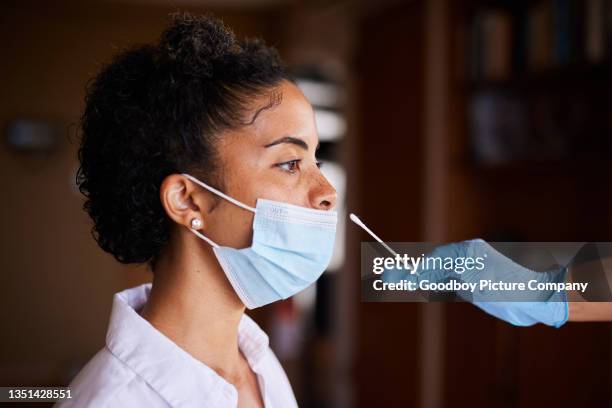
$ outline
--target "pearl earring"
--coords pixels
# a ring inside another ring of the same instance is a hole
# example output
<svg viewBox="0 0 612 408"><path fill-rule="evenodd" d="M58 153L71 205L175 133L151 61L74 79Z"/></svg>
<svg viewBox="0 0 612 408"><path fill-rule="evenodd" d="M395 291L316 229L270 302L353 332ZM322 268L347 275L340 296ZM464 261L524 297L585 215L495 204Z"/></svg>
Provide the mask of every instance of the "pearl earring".
<svg viewBox="0 0 612 408"><path fill-rule="evenodd" d="M193 218L191 221L191 228L193 229L197 229L201 228L202 224L202 221L198 218Z"/></svg>

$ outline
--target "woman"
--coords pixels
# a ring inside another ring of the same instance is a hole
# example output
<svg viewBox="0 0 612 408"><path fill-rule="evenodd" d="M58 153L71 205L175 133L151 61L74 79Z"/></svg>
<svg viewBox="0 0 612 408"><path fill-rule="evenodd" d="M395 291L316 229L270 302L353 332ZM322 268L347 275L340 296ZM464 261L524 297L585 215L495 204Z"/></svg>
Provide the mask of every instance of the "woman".
<svg viewBox="0 0 612 408"><path fill-rule="evenodd" d="M286 73L276 52L258 40L238 40L221 22L209 16L179 14L156 45L139 46L120 55L101 71L88 90L83 118L78 185L87 198L85 207L94 222L93 233L100 246L122 263L149 263L154 282L116 293L105 345L71 383L73 398L67 406L109 406L288 407L297 405L284 371L268 345L267 336L243 311L293 295L316 280L328 264L335 235L335 190L322 174L315 156L318 139L312 107Z"/></svg>

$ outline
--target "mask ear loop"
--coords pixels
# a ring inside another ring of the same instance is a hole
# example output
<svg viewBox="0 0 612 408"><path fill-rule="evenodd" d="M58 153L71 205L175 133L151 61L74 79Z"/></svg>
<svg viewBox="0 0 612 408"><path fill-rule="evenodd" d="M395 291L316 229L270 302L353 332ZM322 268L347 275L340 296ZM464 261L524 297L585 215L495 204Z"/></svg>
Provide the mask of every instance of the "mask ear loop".
<svg viewBox="0 0 612 408"><path fill-rule="evenodd" d="M251 207L233 198L214 188L204 183L192 176L183 172L182 175L186 177L197 184L205 188L211 192L217 195L246 210L256 213L256 208Z"/></svg>
<svg viewBox="0 0 612 408"><path fill-rule="evenodd" d="M190 180L210 191L215 194L246 210L256 213L256 209L245 204L244 204L237 200L208 185L204 183L192 176L183 172L182 175L186 177ZM195 229L189 228L194 234L208 243L214 248L219 248L219 245Z"/></svg>
<svg viewBox="0 0 612 408"><path fill-rule="evenodd" d="M196 230L192 228L190 228L191 231L200 238L204 240L208 243L214 248L219 248L219 245L217 244L209 238L205 236Z"/></svg>

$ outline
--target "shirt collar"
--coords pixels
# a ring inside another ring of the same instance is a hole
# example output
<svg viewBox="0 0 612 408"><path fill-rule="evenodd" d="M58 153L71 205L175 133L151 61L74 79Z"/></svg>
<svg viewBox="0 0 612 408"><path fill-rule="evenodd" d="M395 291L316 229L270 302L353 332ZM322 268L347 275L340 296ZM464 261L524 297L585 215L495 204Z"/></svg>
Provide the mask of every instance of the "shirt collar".
<svg viewBox="0 0 612 408"><path fill-rule="evenodd" d="M114 355L140 376L172 406L219 406L236 405L237 393L235 387L229 383L208 366L193 357L161 333L138 313L147 301L151 288L151 282L114 294L111 316L106 338L107 347ZM251 318L244 313L238 328L238 344L254 372L269 345L269 338Z"/></svg>

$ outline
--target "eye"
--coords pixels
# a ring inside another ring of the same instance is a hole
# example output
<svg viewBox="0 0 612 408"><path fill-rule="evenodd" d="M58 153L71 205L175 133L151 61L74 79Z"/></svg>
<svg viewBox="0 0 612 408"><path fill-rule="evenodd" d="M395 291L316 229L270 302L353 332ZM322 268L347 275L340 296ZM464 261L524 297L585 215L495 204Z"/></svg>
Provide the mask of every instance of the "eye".
<svg viewBox="0 0 612 408"><path fill-rule="evenodd" d="M294 159L289 161L277 164L276 166L287 172L291 173L295 173L299 168L298 164L302 160L298 159Z"/></svg>
<svg viewBox="0 0 612 408"><path fill-rule="evenodd" d="M320 168L322 167L324 163L318 160L316 161L316 165L319 169Z"/></svg>

